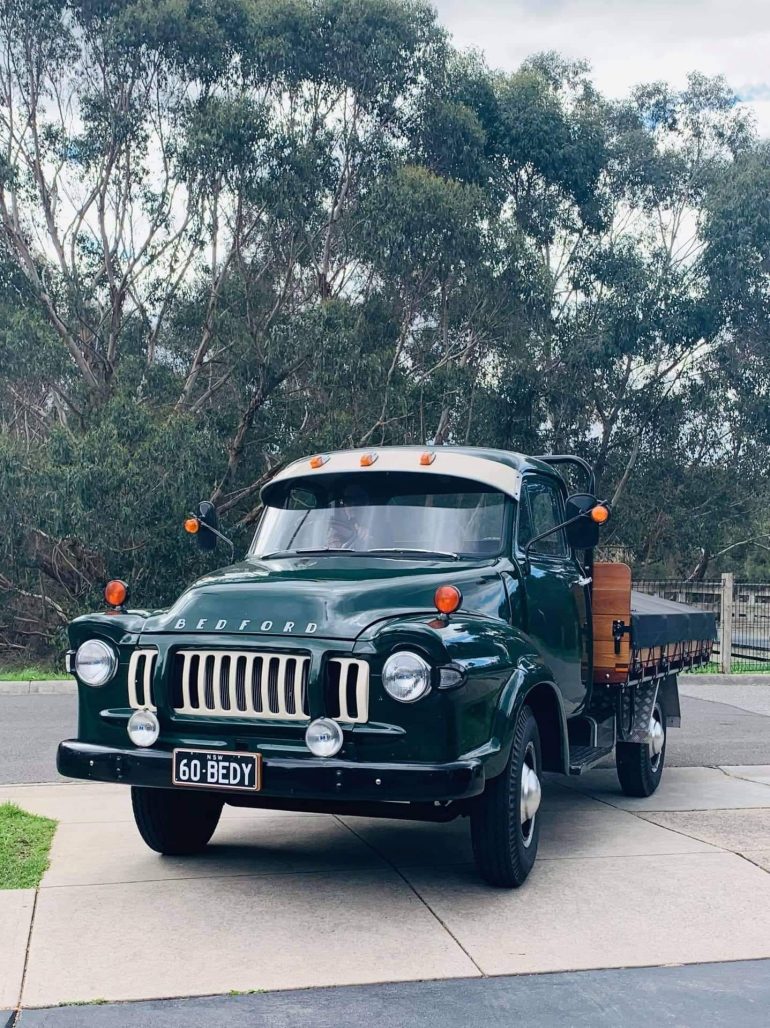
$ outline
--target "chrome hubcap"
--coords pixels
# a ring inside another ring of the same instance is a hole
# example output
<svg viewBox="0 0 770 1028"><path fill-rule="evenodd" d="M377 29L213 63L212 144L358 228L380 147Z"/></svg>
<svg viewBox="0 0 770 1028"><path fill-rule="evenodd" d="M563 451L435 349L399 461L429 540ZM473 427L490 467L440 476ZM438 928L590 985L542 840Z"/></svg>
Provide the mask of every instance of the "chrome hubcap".
<svg viewBox="0 0 770 1028"><path fill-rule="evenodd" d="M660 762L661 755L665 742L665 730L662 721L662 716L659 708L656 706L650 721L649 731L650 737L649 746L649 750L652 769L656 772Z"/></svg>
<svg viewBox="0 0 770 1028"><path fill-rule="evenodd" d="M534 746L530 743L525 752L521 776L520 817L525 845L529 845L533 833L535 817L540 805L542 796L541 786L536 769L536 762Z"/></svg>

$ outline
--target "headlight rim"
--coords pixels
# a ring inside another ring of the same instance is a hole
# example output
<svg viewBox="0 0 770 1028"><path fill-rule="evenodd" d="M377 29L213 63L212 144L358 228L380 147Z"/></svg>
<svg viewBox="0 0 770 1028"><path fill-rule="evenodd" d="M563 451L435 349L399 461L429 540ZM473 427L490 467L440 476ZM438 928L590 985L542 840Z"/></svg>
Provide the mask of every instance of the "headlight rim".
<svg viewBox="0 0 770 1028"><path fill-rule="evenodd" d="M428 696L433 690L434 668L422 654L415 650L406 647L395 650L389 654L382 666L381 677L383 688L388 696L395 701L402 704L409 704L416 703ZM424 672L425 688L418 695L406 698L397 696L388 688L386 672L391 661L404 656L415 658L422 666Z"/></svg>
<svg viewBox="0 0 770 1028"><path fill-rule="evenodd" d="M106 640L97 637L93 637L83 641L76 649L73 661L73 668L78 681L90 688L101 688L114 678L118 670L119 660L117 652L114 646ZM107 658L106 674L96 681L89 679L83 675L78 659L81 652L87 646L100 646Z"/></svg>
<svg viewBox="0 0 770 1028"><path fill-rule="evenodd" d="M344 746L345 740L343 728L335 719L325 716L313 720L308 724L304 734L304 742L311 754L319 759L331 759L337 756L341 751ZM321 753L314 749L309 740L310 733L321 726L328 727L334 736L333 749L328 752Z"/></svg>
<svg viewBox="0 0 770 1028"><path fill-rule="evenodd" d="M132 744L141 749L145 749L154 745L158 740L160 733L160 724L156 712L144 707L134 710L126 725L126 731ZM141 716L149 718L151 722L151 727L152 737L148 742L148 737L136 739L132 736L131 731Z"/></svg>

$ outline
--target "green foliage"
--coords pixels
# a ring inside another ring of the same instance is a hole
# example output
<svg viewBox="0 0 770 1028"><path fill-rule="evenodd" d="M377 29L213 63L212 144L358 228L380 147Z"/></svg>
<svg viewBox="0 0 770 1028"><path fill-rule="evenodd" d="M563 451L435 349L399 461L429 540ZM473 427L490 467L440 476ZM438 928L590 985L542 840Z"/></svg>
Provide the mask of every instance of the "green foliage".
<svg viewBox="0 0 770 1028"><path fill-rule="evenodd" d="M134 604L152 607L171 602L185 582L213 563L182 537L181 518L201 497L212 497L241 548L259 515L259 487L274 469L302 453L344 446L431 442L492 445L529 452L574 451L594 460L602 492L617 508L606 543L648 575L710 574L721 568L762 576L770 565L768 516L770 159L724 81L694 73L683 90L652 82L617 104L598 95L586 65L550 53L535 55L510 75L490 71L479 54L457 52L424 0L80 0L70 5L11 0L0 7L0 73L12 84L13 119L0 124L0 206L0 487L7 528L0 540L0 648L16 660L56 650L66 619L95 605L107 576L128 578Z"/></svg>

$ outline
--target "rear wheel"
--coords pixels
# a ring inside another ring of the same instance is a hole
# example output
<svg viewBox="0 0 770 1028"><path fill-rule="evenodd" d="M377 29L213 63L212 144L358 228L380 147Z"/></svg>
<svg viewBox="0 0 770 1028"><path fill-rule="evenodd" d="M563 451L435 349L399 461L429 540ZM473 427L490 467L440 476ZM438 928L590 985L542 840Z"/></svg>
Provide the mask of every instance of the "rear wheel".
<svg viewBox="0 0 770 1028"><path fill-rule="evenodd" d="M541 749L537 722L531 709L524 705L517 719L510 757L503 773L488 783L483 793L474 802L471 813L471 833L475 862L482 877L491 885L510 888L522 885L535 862L539 840L540 820L537 815L541 799Z"/></svg>
<svg viewBox="0 0 770 1028"><path fill-rule="evenodd" d="M624 742L616 743L616 764L619 781L625 795L637 797L647 797L655 792L661 780L665 761L666 741L666 721L662 704L659 699L655 704L650 723L650 742L641 744Z"/></svg>
<svg viewBox="0 0 770 1028"><path fill-rule="evenodd" d="M138 829L144 841L151 849L166 855L189 855L202 851L207 845L217 826L223 806L223 801L215 796L204 793L186 793L178 790L137 787L131 787L134 818Z"/></svg>

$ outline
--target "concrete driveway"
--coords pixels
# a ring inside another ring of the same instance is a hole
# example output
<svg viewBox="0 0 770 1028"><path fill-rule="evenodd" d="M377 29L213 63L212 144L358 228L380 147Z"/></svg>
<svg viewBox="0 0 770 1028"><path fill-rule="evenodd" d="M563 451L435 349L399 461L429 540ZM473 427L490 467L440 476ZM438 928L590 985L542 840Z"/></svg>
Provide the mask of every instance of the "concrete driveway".
<svg viewBox="0 0 770 1028"><path fill-rule="evenodd" d="M552 779L547 783L539 862L523 890L498 892L480 883L472 866L466 821L440 825L227 809L205 856L165 859L144 848L132 823L128 789L119 786L71 783L1 787L0 799L59 820L49 869L39 890L0 892L0 1010L102 1000L131 1000L304 987L770 958L770 765L720 768L668 768L659 794L647 801L623 798L611 771L598 770L580 779Z"/></svg>

